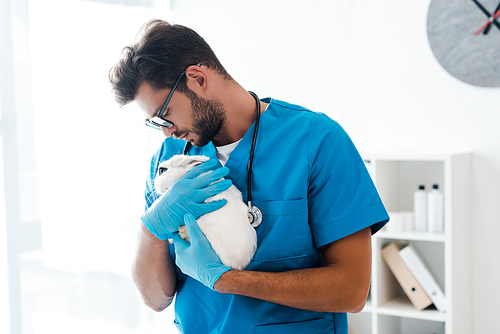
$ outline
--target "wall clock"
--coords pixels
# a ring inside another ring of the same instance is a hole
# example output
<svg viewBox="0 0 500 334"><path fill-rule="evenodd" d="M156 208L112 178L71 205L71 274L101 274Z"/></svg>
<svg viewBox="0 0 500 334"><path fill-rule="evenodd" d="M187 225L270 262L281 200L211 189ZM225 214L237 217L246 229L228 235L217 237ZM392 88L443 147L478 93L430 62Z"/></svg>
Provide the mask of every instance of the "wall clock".
<svg viewBox="0 0 500 334"><path fill-rule="evenodd" d="M474 85L484 87L500 87L500 0L432 0L429 7L427 21L427 35L432 50L439 63L452 75L462 81Z"/></svg>

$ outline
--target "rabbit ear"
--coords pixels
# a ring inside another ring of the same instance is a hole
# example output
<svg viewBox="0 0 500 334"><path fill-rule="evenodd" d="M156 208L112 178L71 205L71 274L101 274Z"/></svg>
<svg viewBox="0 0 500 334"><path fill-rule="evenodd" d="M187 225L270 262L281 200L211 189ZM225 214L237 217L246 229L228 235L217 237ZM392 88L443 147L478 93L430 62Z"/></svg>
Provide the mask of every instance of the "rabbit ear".
<svg viewBox="0 0 500 334"><path fill-rule="evenodd" d="M196 160L192 160L188 162L188 165L192 167L193 168L201 164L203 162Z"/></svg>
<svg viewBox="0 0 500 334"><path fill-rule="evenodd" d="M209 158L204 156L191 156L192 159L188 160L187 165L193 168L203 163L204 162L209 160Z"/></svg>

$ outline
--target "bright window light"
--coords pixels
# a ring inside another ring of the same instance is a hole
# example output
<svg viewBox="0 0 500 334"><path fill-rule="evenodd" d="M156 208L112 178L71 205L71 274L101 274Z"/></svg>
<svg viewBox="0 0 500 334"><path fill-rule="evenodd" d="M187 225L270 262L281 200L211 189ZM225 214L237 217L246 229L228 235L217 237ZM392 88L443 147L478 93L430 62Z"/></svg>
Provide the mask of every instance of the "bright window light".
<svg viewBox="0 0 500 334"><path fill-rule="evenodd" d="M121 1L46 0L22 2L28 7L23 21L15 17L18 4L13 8L13 36L14 52L29 57L26 61L31 86L16 85L16 101L28 101L30 112L26 116L16 107L18 118L19 166L21 221L39 221L40 245L20 254L20 272L22 333L38 334L77 333L176 333L172 307L158 314L145 306L130 276L130 269L141 215L144 208L143 192L151 155L163 140L162 135L145 127L143 114L134 104L121 110L114 101L108 81L108 71L118 60L122 47L133 43L139 27L152 18L169 19L168 1L139 0ZM4 253L2 249L0 265L5 268ZM2 272L0 283L5 287L5 276ZM24 29L19 37L16 32Z"/></svg>

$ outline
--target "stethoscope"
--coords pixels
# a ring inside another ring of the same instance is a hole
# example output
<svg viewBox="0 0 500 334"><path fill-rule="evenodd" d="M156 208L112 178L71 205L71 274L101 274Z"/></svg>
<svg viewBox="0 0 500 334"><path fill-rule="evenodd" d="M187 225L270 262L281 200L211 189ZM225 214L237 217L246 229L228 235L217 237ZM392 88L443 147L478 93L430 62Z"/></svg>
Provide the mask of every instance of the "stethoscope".
<svg viewBox="0 0 500 334"><path fill-rule="evenodd" d="M252 181L252 167L255 148L259 126L261 111L261 106L260 101L257 95L253 92L249 91L256 101L257 109L256 119L252 142L250 152L248 164L247 169L247 191L248 211L247 213L250 224L255 228L261 224L263 218L262 211L256 206L252 205L251 187ZM187 155L188 152L192 145L190 142L186 142L183 152L183 155Z"/></svg>

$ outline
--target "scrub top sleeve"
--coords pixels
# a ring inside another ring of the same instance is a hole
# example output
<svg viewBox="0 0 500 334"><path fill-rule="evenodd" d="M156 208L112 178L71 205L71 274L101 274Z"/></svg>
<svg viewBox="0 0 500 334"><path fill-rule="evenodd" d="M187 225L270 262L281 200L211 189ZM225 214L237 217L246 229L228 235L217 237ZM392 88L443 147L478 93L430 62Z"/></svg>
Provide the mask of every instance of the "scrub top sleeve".
<svg viewBox="0 0 500 334"><path fill-rule="evenodd" d="M388 216L376 189L362 159L348 135L339 124L323 114L318 114L312 122L308 142L309 185L308 194L309 219L316 247L320 247L371 226L373 234L383 227L388 220Z"/></svg>
<svg viewBox="0 0 500 334"><path fill-rule="evenodd" d="M149 208L159 196L154 189L154 179L156 175L156 172L158 168L159 161L159 157L162 151L162 146L154 155L153 155L151 159L150 166L146 182L144 196L145 194L145 211Z"/></svg>

